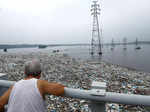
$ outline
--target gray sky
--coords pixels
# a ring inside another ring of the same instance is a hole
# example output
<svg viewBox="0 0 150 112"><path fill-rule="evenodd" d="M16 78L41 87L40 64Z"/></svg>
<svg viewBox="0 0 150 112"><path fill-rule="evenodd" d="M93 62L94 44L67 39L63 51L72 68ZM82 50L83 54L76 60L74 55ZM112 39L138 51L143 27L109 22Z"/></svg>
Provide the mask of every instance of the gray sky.
<svg viewBox="0 0 150 112"><path fill-rule="evenodd" d="M91 39L92 18L90 14L90 10L91 0L33 0L0 0L0 44L16 44L28 43L32 44L37 43L54 44L61 43L59 44L70 43L90 43ZM149 4L150 6L150 0L101 0L102 7L101 18L101 22L103 30L103 42L111 42L112 38L114 38L114 41L122 41L123 37L127 37L127 41L135 41L136 36L141 40L150 40L150 9Z"/></svg>

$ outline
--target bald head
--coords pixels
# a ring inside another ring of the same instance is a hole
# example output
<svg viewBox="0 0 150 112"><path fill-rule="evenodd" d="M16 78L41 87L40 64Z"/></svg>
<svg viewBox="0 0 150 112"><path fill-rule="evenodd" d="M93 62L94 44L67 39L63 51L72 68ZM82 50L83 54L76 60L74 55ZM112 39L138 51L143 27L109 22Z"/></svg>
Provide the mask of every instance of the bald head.
<svg viewBox="0 0 150 112"><path fill-rule="evenodd" d="M41 73L41 65L39 60L35 59L31 60L33 61L29 61L25 63L25 72L26 76L32 75L33 76L39 76Z"/></svg>

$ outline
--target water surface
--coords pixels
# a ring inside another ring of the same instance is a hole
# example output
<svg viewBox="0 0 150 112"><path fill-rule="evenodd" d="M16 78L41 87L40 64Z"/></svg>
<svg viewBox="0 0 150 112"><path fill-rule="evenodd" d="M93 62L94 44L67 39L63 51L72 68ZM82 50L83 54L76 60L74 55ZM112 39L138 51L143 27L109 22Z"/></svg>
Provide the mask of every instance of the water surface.
<svg viewBox="0 0 150 112"><path fill-rule="evenodd" d="M109 63L116 64L117 64L131 68L133 68L141 71L150 72L150 45L141 45L141 48L143 48L139 50L135 50L135 45L128 45L126 50L123 49L124 46L120 45L116 45L118 46L115 46L114 50L111 50L111 46L104 46L103 49L103 54L101 58L105 61ZM47 52L52 53L53 50L57 50L58 49L62 52L66 53L75 58L81 58L79 59L89 60L93 59L98 61L98 55L96 55L93 57L92 58L89 52L90 46L60 46L58 47L47 47L46 49L30 48L24 48L12 49L8 49L8 53L18 53L18 54L22 52L22 53L31 52L39 52L37 51L43 52ZM3 50L0 50L0 53L4 53Z"/></svg>

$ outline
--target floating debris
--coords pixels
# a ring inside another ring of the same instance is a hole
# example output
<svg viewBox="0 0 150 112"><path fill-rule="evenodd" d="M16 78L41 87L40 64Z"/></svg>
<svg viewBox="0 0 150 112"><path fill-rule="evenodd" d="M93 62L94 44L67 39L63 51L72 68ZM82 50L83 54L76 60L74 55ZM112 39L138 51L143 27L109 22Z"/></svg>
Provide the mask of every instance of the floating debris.
<svg viewBox="0 0 150 112"><path fill-rule="evenodd" d="M30 52L28 53L6 53L0 54L0 73L4 73L8 74L8 76L9 80L13 80L17 81L23 78L24 78L24 62L34 59L32 58L36 58L40 59L40 60L43 65L43 69L41 77L41 79L47 80L50 82L58 82L63 84L68 87L72 88L89 89L91 88L91 82L93 81L106 82L107 84L107 91L112 92L124 93L131 94L146 94L144 95L150 94L150 93L144 91L150 89L150 73L141 72L133 70L131 70L128 68L124 68L117 65L110 64L103 62L97 63L85 61L69 57L68 54L59 53L39 52ZM51 95L47 95L46 98L47 105L47 110L50 112L91 112L91 111L88 105L88 101L78 99L66 98L58 97ZM125 112L129 112L132 110L139 111L150 111L146 108L134 106L130 106L118 104L114 104L108 103L107 102L106 107L107 112L121 112L125 110L127 111Z"/></svg>

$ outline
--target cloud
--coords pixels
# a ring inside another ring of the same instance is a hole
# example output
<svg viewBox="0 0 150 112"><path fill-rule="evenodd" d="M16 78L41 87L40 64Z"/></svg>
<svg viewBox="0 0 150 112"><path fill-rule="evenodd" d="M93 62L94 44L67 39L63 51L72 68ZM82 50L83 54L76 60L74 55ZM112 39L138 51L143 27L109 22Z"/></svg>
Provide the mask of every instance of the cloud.
<svg viewBox="0 0 150 112"><path fill-rule="evenodd" d="M47 0L0 0L0 42L3 43L90 43L91 38L92 20L91 16L90 11L91 0L53 0L55 1ZM133 41L138 36L144 40L148 40L149 34L150 25L149 21L150 17L149 15L150 11L150 6L149 8L150 0L124 0L126 1L118 0L112 0L114 1L106 0L100 1L102 10L101 13L100 24L103 30L103 40L106 42L110 42L113 37L115 41L122 40L123 37L127 37L129 41Z"/></svg>

